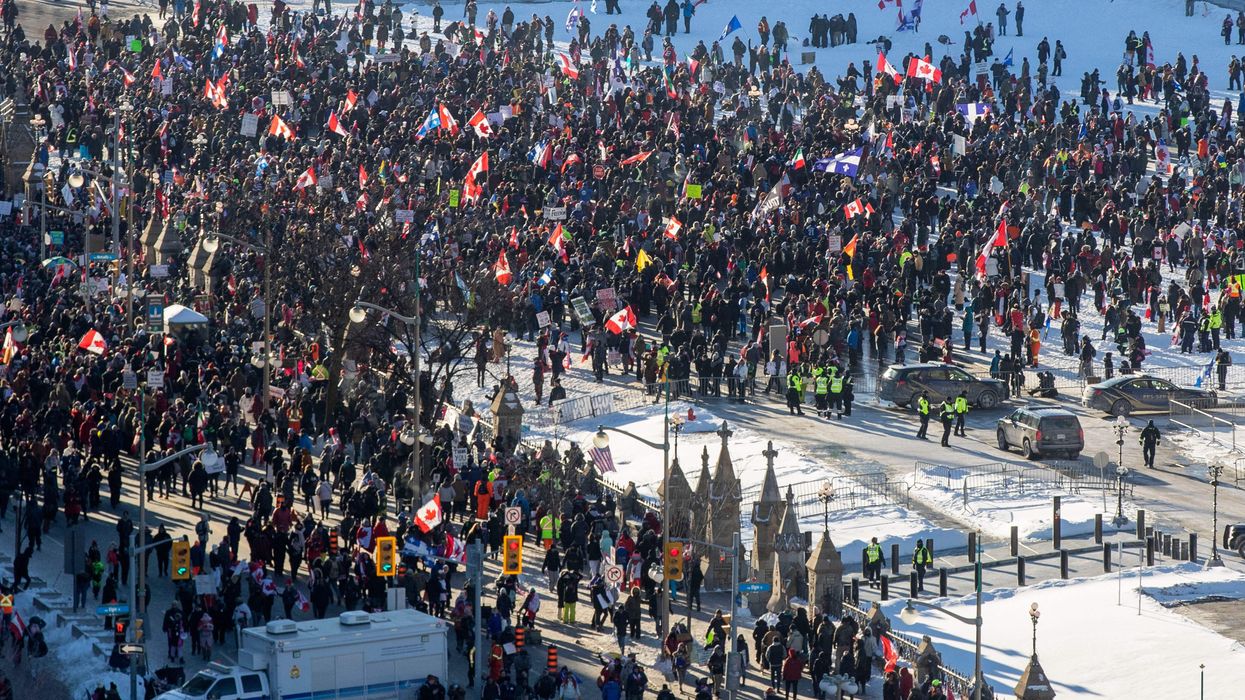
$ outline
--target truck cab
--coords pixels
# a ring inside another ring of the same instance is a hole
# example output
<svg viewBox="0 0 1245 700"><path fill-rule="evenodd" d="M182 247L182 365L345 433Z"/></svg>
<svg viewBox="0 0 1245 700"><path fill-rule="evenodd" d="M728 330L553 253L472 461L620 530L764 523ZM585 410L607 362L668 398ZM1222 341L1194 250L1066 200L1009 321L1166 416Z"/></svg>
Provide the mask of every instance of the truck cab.
<svg viewBox="0 0 1245 700"><path fill-rule="evenodd" d="M160 696L160 700L257 700L270 697L267 676L262 672L212 663L190 679L179 689L171 691Z"/></svg>

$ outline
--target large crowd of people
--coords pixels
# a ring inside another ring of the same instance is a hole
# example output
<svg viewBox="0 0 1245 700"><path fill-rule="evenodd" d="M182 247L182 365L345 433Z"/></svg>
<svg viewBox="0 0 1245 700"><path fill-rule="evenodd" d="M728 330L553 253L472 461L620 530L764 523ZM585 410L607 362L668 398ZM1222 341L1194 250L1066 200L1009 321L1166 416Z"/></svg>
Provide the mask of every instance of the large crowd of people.
<svg viewBox="0 0 1245 700"><path fill-rule="evenodd" d="M386 581L368 574L372 539L396 533L412 550L456 557L455 541L500 546L502 505L519 505L551 583L542 593L503 579L488 628L498 649L513 640L512 620L535 621L544 594L576 625L579 595L591 597L594 629L616 628L621 652L658 600L646 564L659 557L656 518L620 528L614 503L578 492L591 467L582 454L464 435L443 420L460 366L501 389L519 390L502 349L507 334L537 342L528 404L569 398L559 378L588 364L597 381L611 367L647 384L700 378L702 390L749 401L763 384L798 407L812 394L820 415L851 415L851 378L886 363L986 355L989 335L1008 338L994 372L1040 366L1043 331L1055 323L1085 376L1097 373L1095 342L1110 341L1106 372L1145 368L1148 333L1174 332L1182 350L1232 362L1220 346L1244 320L1241 186L1245 165L1232 102L1212 103L1207 68L1181 54L1171 64L1150 64L1147 33L1130 32L1114 93L1093 70L1073 96L1049 83L1068 54L1042 38L1035 68L998 62L991 25L968 32L960 55L887 55L833 77L791 65L786 30L761 19L757 41L701 42L682 60L668 38L681 10L653 6L647 27L611 24L597 34L584 16L568 45L557 43L551 16L466 12L432 31L389 2L298 10L215 0L161 2L159 15L104 19L94 9L47 30L22 28L17 0L4 0L3 90L36 116L32 183L5 183L29 198L0 223L0 279L6 332L0 369L0 516L20 501L25 537L14 568L18 584L49 530L122 510L123 475L142 450L151 463L192 444L212 443L221 465L188 455L144 476L148 498L247 505L219 534L208 523L146 533L158 571L166 571L171 535L190 535L194 568L214 574L216 596L182 583L162 621L170 661L211 653L239 623L384 604ZM756 659L796 693L804 669L869 677L868 636L796 617L792 634L754 636ZM412 603L456 621L460 651L471 642L470 594L453 590L455 564L413 555L400 580ZM115 601L127 580L133 518L119 515L116 540L88 547L74 594ZM507 697L505 683L529 683L538 697L574 697L575 674L529 675L504 653L485 673L485 697ZM205 326L150 328L143 316L150 296L201 311ZM422 371L413 377L413 328L389 313L351 321L356 298L420 318ZM635 699L657 679L617 662L598 681ZM814 19L817 44L856 44L855 16ZM409 512L433 494L446 503L447 522L423 531ZM600 561L623 563L636 585L604 595ZM111 240L116 225L119 261L72 258ZM679 681L680 633L657 629ZM404 436L417 421L425 435L418 465ZM1158 102L1157 117L1127 111L1137 101ZM221 251L204 263L204 239L216 233ZM1079 330L1087 317L1102 320L1100 339ZM806 655L825 636L825 657Z"/></svg>

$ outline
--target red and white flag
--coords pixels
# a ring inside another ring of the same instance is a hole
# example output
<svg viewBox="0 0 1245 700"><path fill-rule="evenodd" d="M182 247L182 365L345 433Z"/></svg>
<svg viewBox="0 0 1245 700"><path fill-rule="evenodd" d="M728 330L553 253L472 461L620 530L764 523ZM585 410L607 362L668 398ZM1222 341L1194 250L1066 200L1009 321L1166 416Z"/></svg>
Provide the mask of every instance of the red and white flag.
<svg viewBox="0 0 1245 700"><path fill-rule="evenodd" d="M464 196L468 202L472 202L479 198L483 192L483 185L479 184L477 180L479 176L488 171L489 167L488 155L487 150L476 160L470 168L464 180Z"/></svg>
<svg viewBox="0 0 1245 700"><path fill-rule="evenodd" d="M350 136L349 132L342 126L335 112L331 112L327 122L327 126L330 131L341 136L346 137Z"/></svg>
<svg viewBox="0 0 1245 700"><path fill-rule="evenodd" d="M353 89L349 89L343 105L342 111L345 113L352 111L355 107L358 100L358 96Z"/></svg>
<svg viewBox="0 0 1245 700"><path fill-rule="evenodd" d="M132 73L122 66L119 66L123 73L123 82L126 87L128 87L132 85L136 82L136 78L133 73Z"/></svg>
<svg viewBox="0 0 1245 700"><path fill-rule="evenodd" d="M499 252L499 257L494 267L495 273L495 278L499 284L504 286L509 284L513 278L507 258L504 250Z"/></svg>
<svg viewBox="0 0 1245 700"><path fill-rule="evenodd" d="M19 352L19 347L13 335L13 328L9 327L6 331L2 350L0 350L0 364L8 365Z"/></svg>
<svg viewBox="0 0 1245 700"><path fill-rule="evenodd" d="M468 120L467 124L473 129L477 136L484 138L490 138L493 134L492 129L487 117L481 110L477 110L477 112Z"/></svg>
<svg viewBox="0 0 1245 700"><path fill-rule="evenodd" d="M879 53L877 60L877 68L878 72L884 73L889 76L898 84L902 82L903 78L902 73L886 60L884 53Z"/></svg>
<svg viewBox="0 0 1245 700"><path fill-rule="evenodd" d="M294 191L302 190L310 186L315 186L318 182L318 178L314 166L311 166L298 177L293 188Z"/></svg>
<svg viewBox="0 0 1245 700"><path fill-rule="evenodd" d="M864 202L859 198L844 207L845 219L850 220L858 215L872 215L874 211L870 203Z"/></svg>
<svg viewBox="0 0 1245 700"><path fill-rule="evenodd" d="M440 496L439 494L434 494L431 500L424 504L417 512L414 521L421 531L426 533L438 526L443 522L443 513Z"/></svg>
<svg viewBox="0 0 1245 700"><path fill-rule="evenodd" d="M295 133L278 115L274 115L269 128L269 134L282 137L289 141L295 140Z"/></svg>
<svg viewBox="0 0 1245 700"><path fill-rule="evenodd" d="M548 240L549 245L553 247L557 252L562 253L564 248L564 243L563 241L564 233L562 225L559 223Z"/></svg>
<svg viewBox="0 0 1245 700"><path fill-rule="evenodd" d="M98 331L91 329L82 338L78 346L81 349L96 355L103 355L107 348L106 342L103 337Z"/></svg>
<svg viewBox="0 0 1245 700"><path fill-rule="evenodd" d="M438 115L440 122L440 128L449 131L452 136L457 136L461 130L457 121L449 111L447 107L442 103L438 103Z"/></svg>
<svg viewBox="0 0 1245 700"><path fill-rule="evenodd" d="M455 538L452 534L446 532L443 553L443 557L465 563L466 559L466 553L465 544L463 540L459 538Z"/></svg>
<svg viewBox="0 0 1245 700"><path fill-rule="evenodd" d="M966 18L969 16L977 17L977 8L975 0L970 0L968 6L960 15L960 22L962 26L965 22Z"/></svg>
<svg viewBox="0 0 1245 700"><path fill-rule="evenodd" d="M361 189L365 187L368 181L368 176L365 169L364 164L359 164L358 174L359 188Z"/></svg>
<svg viewBox="0 0 1245 700"><path fill-rule="evenodd" d="M629 305L609 318L605 324L605 328L614 334L619 335L628 330L635 329L637 325L636 316Z"/></svg>
<svg viewBox="0 0 1245 700"><path fill-rule="evenodd" d="M672 216L667 219L663 234L667 238L673 239L677 240L678 236L681 231L683 224L676 218Z"/></svg>
<svg viewBox="0 0 1245 700"><path fill-rule="evenodd" d="M907 76L934 82L935 83L940 82L941 78L941 71L933 65L930 61L917 57L913 57L909 62Z"/></svg>
<svg viewBox="0 0 1245 700"><path fill-rule="evenodd" d="M646 160L652 155L653 151L644 151L620 161L620 165L624 166L643 163Z"/></svg>
<svg viewBox="0 0 1245 700"><path fill-rule="evenodd" d="M986 264L995 247L1002 247L1007 245L1007 237L1006 220L1001 220L997 227L994 235L986 242L978 256L976 262L976 267L977 275L981 278L986 278Z"/></svg>
<svg viewBox="0 0 1245 700"><path fill-rule="evenodd" d="M568 54L558 52L555 55L559 62L562 71L564 75L573 80L579 78L579 71Z"/></svg>

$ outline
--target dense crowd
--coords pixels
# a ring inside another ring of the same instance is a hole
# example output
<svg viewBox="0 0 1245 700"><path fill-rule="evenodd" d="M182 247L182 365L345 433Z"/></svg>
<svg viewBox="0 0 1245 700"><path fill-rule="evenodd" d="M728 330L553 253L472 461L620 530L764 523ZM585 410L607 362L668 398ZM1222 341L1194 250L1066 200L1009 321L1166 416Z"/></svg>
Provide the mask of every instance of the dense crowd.
<svg viewBox="0 0 1245 700"><path fill-rule="evenodd" d="M761 19L756 41L701 42L681 61L669 39L689 4L653 5L646 28L612 25L595 34L584 16L568 46L555 46L552 17L476 14L475 4L431 34L390 2L313 13L215 0L161 2L160 16L104 20L95 11L29 36L4 0L3 92L23 98L35 120L34 183L46 179L46 202L76 214L20 206L2 223L0 277L7 328L0 381L0 516L18 499L25 533L13 567L19 586L50 528L122 510L124 459L159 460L190 445L211 443L216 460L188 455L144 476L148 498L245 505L215 538L205 516L192 531L142 533L163 575L174 535L189 535L194 568L213 575L214 595L182 583L162 622L170 661L212 652L238 626L305 611L382 607L387 583L369 566L373 538L395 533L407 546L409 568L398 578L412 603L456 621L460 652L472 644L470 591L451 589L462 542L500 547L502 505L522 507L522 531L544 548L549 597L572 624L580 594L591 598L594 629L614 628L622 654L659 603L648 565L660 557L657 518L622 526L613 501L582 496L592 466L575 446L565 455L444 422L461 370L477 369L477 385L518 391L504 351L508 335L537 342L530 402L568 398L559 378L587 363L598 381L611 367L648 384L700 379L700 390L745 399L765 380L799 410L809 386L821 415L851 415L851 379L871 366L985 353L990 333L1008 338L991 371L1010 376L1040 364L1044 330L1054 322L1085 376L1097 373L1095 340L1113 343L1121 372L1145 368L1148 332L1174 332L1183 352L1214 353L1244 319L1241 187L1245 163L1231 102L1214 105L1198 57L1155 66L1146 33L1129 32L1114 94L1095 71L1084 76L1080 95L1064 95L1049 81L1068 54L1042 38L1035 70L998 61L992 24L968 32L960 55L880 56L833 78L790 64L787 27ZM773 684L833 673L869 679L869 635L797 616L781 634L752 638ZM507 697L505 683L529 684L540 697L569 697L575 674L530 675L503 652L517 621L535 622L542 594L503 578L488 626L491 649L485 697ZM75 582L75 597L116 600L129 579L132 516L121 515L112 543L91 542ZM152 330L129 314L127 287L202 311L206 326ZM88 239L111 239L109 176L120 191L119 229L122 261L71 262ZM355 298L420 317L422 372L411 364L412 327L388 313L350 321ZM856 44L855 16L813 17L814 45ZM645 670L621 661L607 666L598 683L635 698ZM685 630L656 630L679 684L690 650ZM446 523L421 528L410 508L436 496L446 507ZM598 569L603 559L627 566L627 586L608 592ZM1137 101L1159 101L1158 116L1137 117L1123 108ZM202 239L216 232L223 252L204 264ZM405 437L417 423L423 434L418 464ZM720 656L708 655L709 691L720 684ZM264 314L271 315L273 355L264 356ZM1080 329L1087 317L1103 322L1098 340ZM64 241L39 238L44 215Z"/></svg>

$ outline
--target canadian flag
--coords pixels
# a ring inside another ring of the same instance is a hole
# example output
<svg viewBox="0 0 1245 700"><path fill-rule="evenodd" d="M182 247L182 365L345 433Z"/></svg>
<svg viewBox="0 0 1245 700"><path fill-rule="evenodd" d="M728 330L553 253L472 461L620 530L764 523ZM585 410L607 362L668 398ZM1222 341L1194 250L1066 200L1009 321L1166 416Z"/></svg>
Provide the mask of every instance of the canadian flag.
<svg viewBox="0 0 1245 700"><path fill-rule="evenodd" d="M557 251L561 253L564 248L563 239L564 233L562 225L559 223L554 231L548 240L549 245L553 247Z"/></svg>
<svg viewBox="0 0 1245 700"><path fill-rule="evenodd" d="M495 271L495 278L500 285L508 285L512 279L512 274L504 250L499 252L499 257L494 267Z"/></svg>
<svg viewBox="0 0 1245 700"><path fill-rule="evenodd" d="M997 227L994 235L986 242L978 256L976 262L976 270L979 277L986 278L986 264L995 247L1007 246L1007 237L1006 220L1001 220Z"/></svg>
<svg viewBox="0 0 1245 700"><path fill-rule="evenodd" d="M960 15L960 22L962 26L965 22L965 19L969 16L977 17L977 8L975 0L970 0L968 6Z"/></svg>
<svg viewBox="0 0 1245 700"><path fill-rule="evenodd" d="M629 305L612 316L605 324L605 328L614 334L619 335L626 331L636 327L636 316Z"/></svg>
<svg viewBox="0 0 1245 700"><path fill-rule="evenodd" d="M579 71L572 61L571 57L567 54L559 52L555 54L560 64L563 74L573 80L579 78Z"/></svg>
<svg viewBox="0 0 1245 700"><path fill-rule="evenodd" d="M288 141L292 141L296 139L294 131L277 115L274 115L269 128L269 135L281 136Z"/></svg>
<svg viewBox="0 0 1245 700"><path fill-rule="evenodd" d="M477 177L482 174L488 171L489 166L487 150L478 158L468 171L464 181L464 194L468 202L477 200L482 194L483 190L483 186L477 183Z"/></svg>
<svg viewBox="0 0 1245 700"><path fill-rule="evenodd" d="M352 111L355 107L358 100L358 95L351 88L348 92L344 102L342 110L344 113Z"/></svg>
<svg viewBox="0 0 1245 700"><path fill-rule="evenodd" d="M941 81L941 71L933 65L930 61L917 57L913 57L909 62L907 75L913 77L937 83Z"/></svg>
<svg viewBox="0 0 1245 700"><path fill-rule="evenodd" d="M443 554L444 557L465 563L466 559L466 551L464 542L450 534L446 532Z"/></svg>
<svg viewBox="0 0 1245 700"><path fill-rule="evenodd" d="M642 152L627 158L621 161L619 165L624 166L642 163L652 155L653 151L650 150Z"/></svg>
<svg viewBox="0 0 1245 700"><path fill-rule="evenodd" d="M682 223L672 216L666 220L666 225L664 231L664 237L672 239L677 239L682 227Z"/></svg>
<svg viewBox="0 0 1245 700"><path fill-rule="evenodd" d="M872 215L874 210L870 203L864 202L859 198L844 207L845 218L849 220L858 215Z"/></svg>
<svg viewBox="0 0 1245 700"><path fill-rule="evenodd" d="M330 131L341 136L346 137L350 135L341 124L335 112L331 112L327 122L327 125Z"/></svg>
<svg viewBox="0 0 1245 700"><path fill-rule="evenodd" d="M129 71L122 66L119 66L123 73L123 81L125 86L128 87L132 85L136 82L136 78L133 73Z"/></svg>
<svg viewBox="0 0 1245 700"><path fill-rule="evenodd" d="M318 178L314 166L311 166L298 177L293 188L294 191L298 191L310 186L315 186L318 182Z"/></svg>
<svg viewBox="0 0 1245 700"><path fill-rule="evenodd" d="M903 78L902 74L892 65L887 61L884 53L879 53L877 61L877 70L889 76L898 84L902 82Z"/></svg>
<svg viewBox="0 0 1245 700"><path fill-rule="evenodd" d="M452 136L456 136L461 130L456 120L443 103L438 103L437 109L440 122L440 128L449 131Z"/></svg>
<svg viewBox="0 0 1245 700"><path fill-rule="evenodd" d="M98 331L92 329L85 334L78 345L79 348L96 355L103 355L107 348L104 338Z"/></svg>
<svg viewBox="0 0 1245 700"><path fill-rule="evenodd" d="M415 524L419 527L422 532L426 533L438 526L443 522L443 510L439 493L433 495L432 499L419 508L415 517Z"/></svg>
<svg viewBox="0 0 1245 700"><path fill-rule="evenodd" d="M469 119L467 123L480 138L490 138L493 134L492 129L487 117L481 110L477 110L477 112Z"/></svg>

